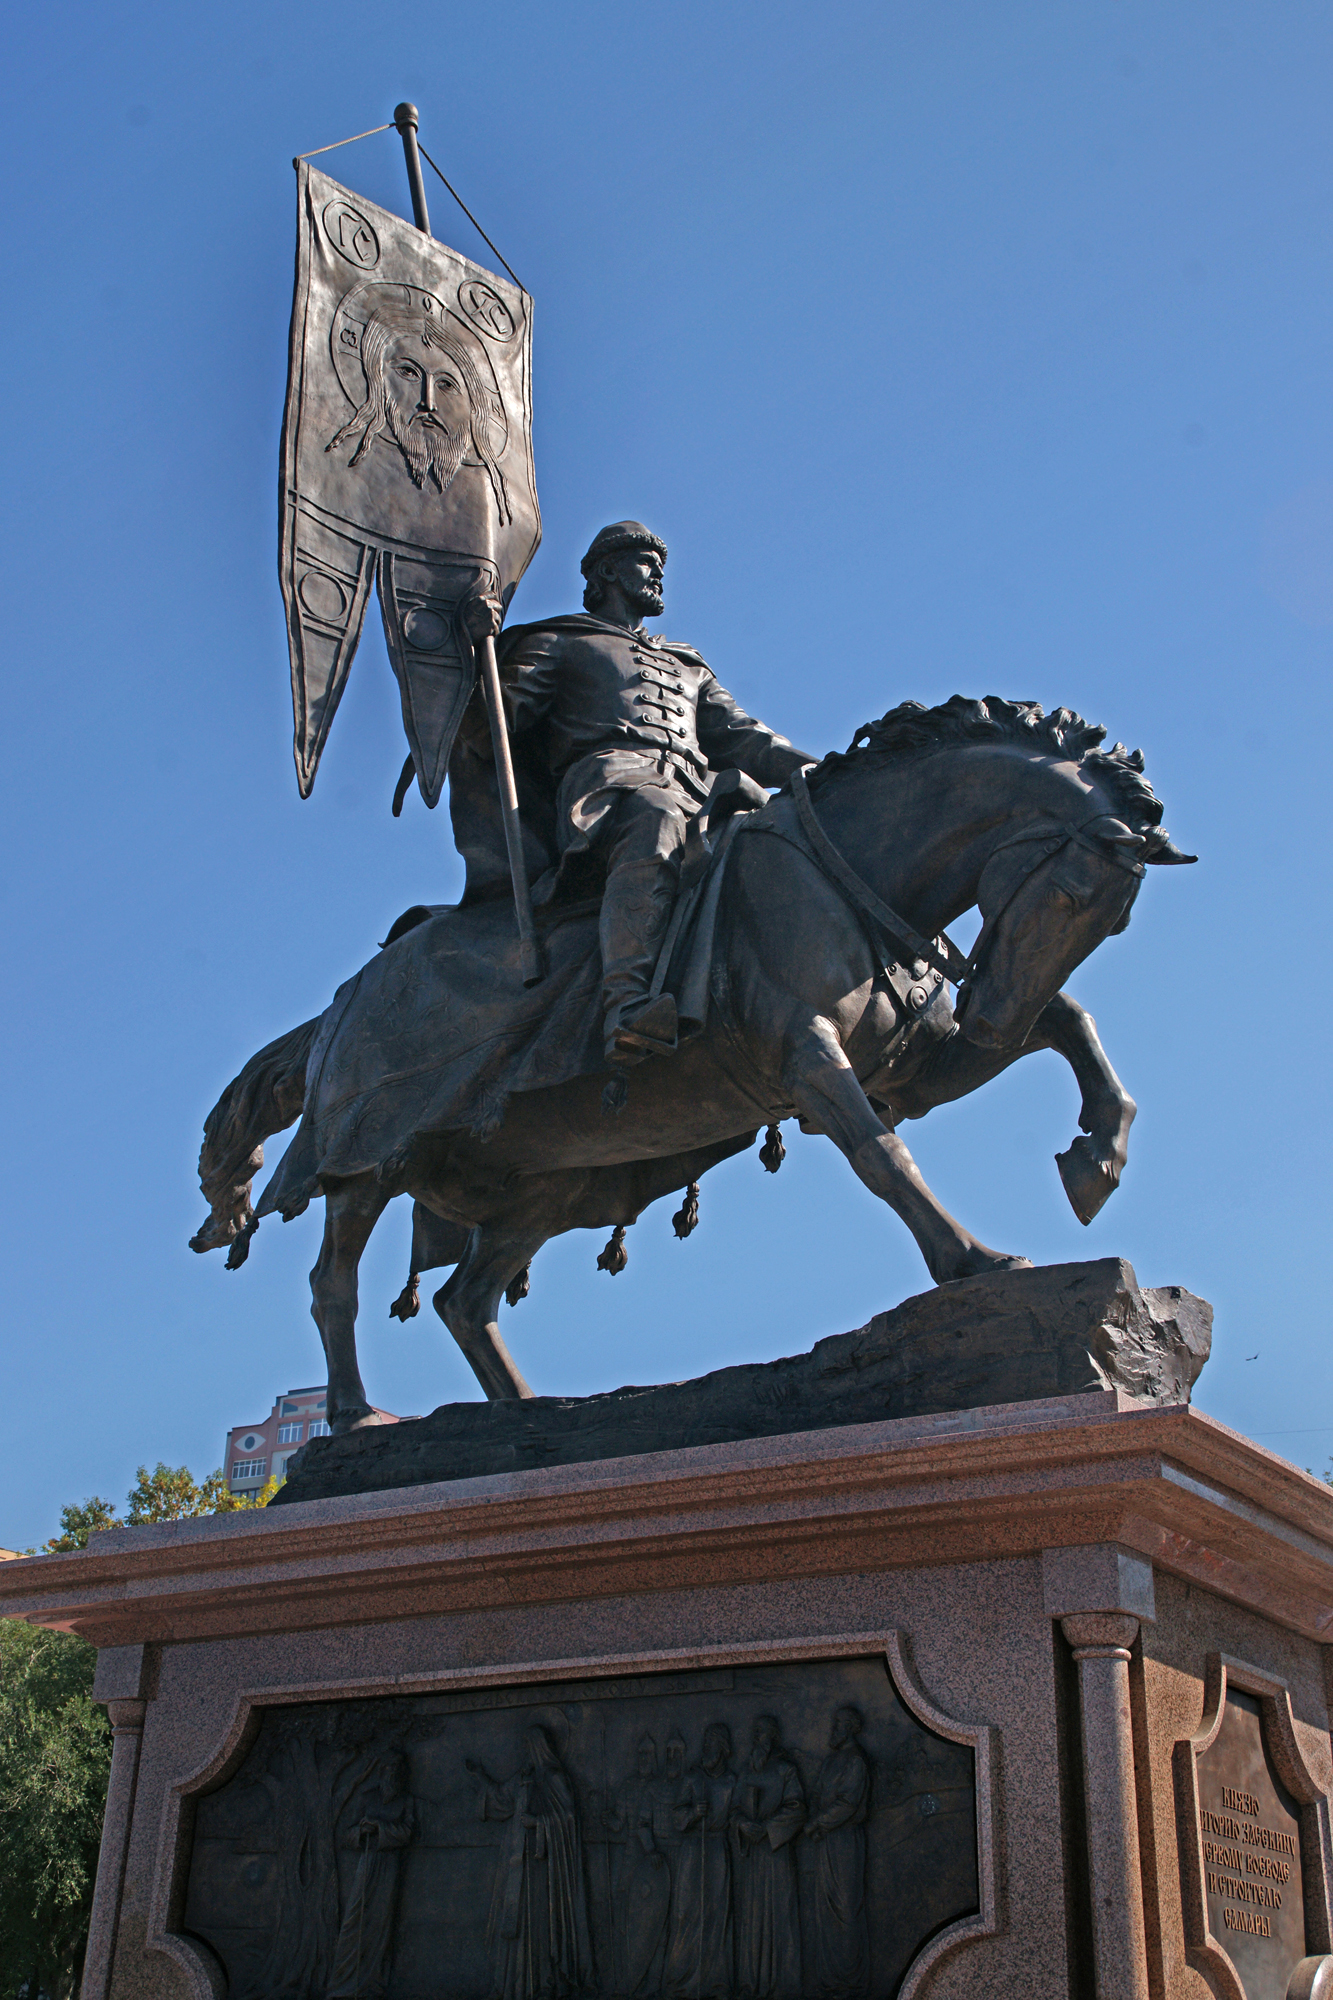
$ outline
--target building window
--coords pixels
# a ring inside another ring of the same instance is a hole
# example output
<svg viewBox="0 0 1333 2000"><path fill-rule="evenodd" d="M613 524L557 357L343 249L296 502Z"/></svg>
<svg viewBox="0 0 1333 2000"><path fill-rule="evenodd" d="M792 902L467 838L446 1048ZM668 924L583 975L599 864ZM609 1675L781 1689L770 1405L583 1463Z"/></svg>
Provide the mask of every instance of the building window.
<svg viewBox="0 0 1333 2000"><path fill-rule="evenodd" d="M233 1463L231 1481L255 1479L262 1478L266 1469L266 1458Z"/></svg>
<svg viewBox="0 0 1333 2000"><path fill-rule="evenodd" d="M295 1402L287 1401L283 1401L281 1405L281 1413L285 1415L291 1412L297 1411L301 1406Z"/></svg>
<svg viewBox="0 0 1333 2000"><path fill-rule="evenodd" d="M280 1425L278 1433L278 1441L283 1444L298 1443L302 1435L302 1425L298 1423L287 1423Z"/></svg>
<svg viewBox="0 0 1333 2000"><path fill-rule="evenodd" d="M330 1424L323 1418L312 1421L309 1427L309 1437L313 1437L331 1435Z"/></svg>

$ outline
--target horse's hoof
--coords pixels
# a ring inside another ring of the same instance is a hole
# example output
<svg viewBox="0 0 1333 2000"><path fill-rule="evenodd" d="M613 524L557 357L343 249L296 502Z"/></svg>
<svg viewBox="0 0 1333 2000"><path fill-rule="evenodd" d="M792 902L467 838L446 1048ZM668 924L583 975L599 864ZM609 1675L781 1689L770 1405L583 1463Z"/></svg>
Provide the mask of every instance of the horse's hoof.
<svg viewBox="0 0 1333 2000"><path fill-rule="evenodd" d="M224 1268L229 1271L242 1268L250 1253L251 1241L259 1226L259 1218L252 1215L236 1235L230 1246Z"/></svg>
<svg viewBox="0 0 1333 2000"><path fill-rule="evenodd" d="M505 1290L504 1296L510 1307L514 1307L529 1295L531 1287L530 1280L530 1262L513 1278Z"/></svg>
<svg viewBox="0 0 1333 2000"><path fill-rule="evenodd" d="M329 1418L331 1433L336 1436L346 1435L358 1429L380 1425L384 1420L372 1407L362 1403L341 1408Z"/></svg>
<svg viewBox="0 0 1333 2000"><path fill-rule="evenodd" d="M995 1252L982 1245L976 1245L959 1259L957 1267L946 1277L936 1278L937 1285L944 1285L1007 1272L1034 1269L1032 1261L1024 1257Z"/></svg>
<svg viewBox="0 0 1333 2000"><path fill-rule="evenodd" d="M1091 1223L1118 1184L1118 1177L1100 1160L1089 1138L1081 1137L1075 1139L1067 1151L1054 1157L1069 1202L1079 1220L1086 1226Z"/></svg>

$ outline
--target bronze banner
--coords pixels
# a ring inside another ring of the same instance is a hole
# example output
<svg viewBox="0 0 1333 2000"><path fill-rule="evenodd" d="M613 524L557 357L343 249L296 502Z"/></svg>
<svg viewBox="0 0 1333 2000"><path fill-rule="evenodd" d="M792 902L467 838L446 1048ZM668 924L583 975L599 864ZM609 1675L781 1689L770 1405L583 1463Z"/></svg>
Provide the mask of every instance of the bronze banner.
<svg viewBox="0 0 1333 2000"><path fill-rule="evenodd" d="M468 596L488 586L507 603L541 539L531 444L531 301L525 293L303 163L299 165L298 253L282 455L280 576L287 614L295 720L295 757L301 796L308 796L361 632L372 579L378 586L387 646L402 698L403 718L422 794L431 806L439 798L453 738L478 670L459 612Z"/></svg>

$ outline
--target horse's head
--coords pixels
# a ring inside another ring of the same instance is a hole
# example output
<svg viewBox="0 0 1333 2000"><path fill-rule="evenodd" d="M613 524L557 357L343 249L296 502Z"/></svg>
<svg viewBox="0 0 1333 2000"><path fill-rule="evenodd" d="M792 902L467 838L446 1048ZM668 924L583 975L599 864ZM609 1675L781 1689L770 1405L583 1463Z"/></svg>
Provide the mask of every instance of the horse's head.
<svg viewBox="0 0 1333 2000"><path fill-rule="evenodd" d="M865 842L867 827L878 827L878 876L893 904L927 937L976 903L984 923L955 1012L963 1037L987 1049L1018 1049L1069 973L1108 935L1126 926L1146 864L1189 862L1161 828L1162 807L1145 776L1143 755L1119 742L1104 751L1105 729L1062 707L1049 714L1036 702L956 696L932 709L907 701L857 732L847 753L826 758L813 781L835 817L841 803L847 838Z"/></svg>
<svg viewBox="0 0 1333 2000"><path fill-rule="evenodd" d="M1097 812L1091 799L1091 817L1034 823L998 847L983 871L977 898L984 924L973 959L977 970L960 997L959 1026L965 1038L986 1049L1021 1047L1044 1008L1076 967L1108 936L1127 928L1146 864L1190 862L1196 858L1182 853L1155 823L1132 825L1112 811Z"/></svg>

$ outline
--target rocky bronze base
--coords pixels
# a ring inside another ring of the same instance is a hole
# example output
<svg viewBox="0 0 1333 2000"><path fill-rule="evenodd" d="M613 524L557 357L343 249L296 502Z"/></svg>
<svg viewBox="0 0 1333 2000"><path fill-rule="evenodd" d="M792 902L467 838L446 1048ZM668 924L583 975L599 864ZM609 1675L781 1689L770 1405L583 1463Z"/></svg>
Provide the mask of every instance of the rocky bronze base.
<svg viewBox="0 0 1333 2000"><path fill-rule="evenodd" d="M624 1388L594 1396L444 1405L424 1418L311 1441L289 1461L287 1479L274 1505L892 1419L1053 1398L1111 1387L1148 1404L1185 1404L1210 1350L1212 1308L1179 1286L1142 1290L1126 1260L1109 1258L990 1275L946 1285L907 1300L854 1331L824 1339L804 1355L723 1369L684 1383Z"/></svg>

